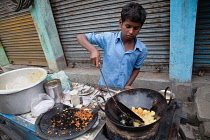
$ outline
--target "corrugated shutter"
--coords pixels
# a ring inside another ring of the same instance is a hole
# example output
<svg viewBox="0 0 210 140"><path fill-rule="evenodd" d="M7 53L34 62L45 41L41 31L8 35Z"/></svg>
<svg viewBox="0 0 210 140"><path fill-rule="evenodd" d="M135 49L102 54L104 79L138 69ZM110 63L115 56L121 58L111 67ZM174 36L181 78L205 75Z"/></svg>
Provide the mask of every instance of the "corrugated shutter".
<svg viewBox="0 0 210 140"><path fill-rule="evenodd" d="M22 10L18 12L12 12L5 10L1 4L0 5L0 41L1 41L7 56L10 62L10 63L15 64L36 65L47 66L47 64L46 59L39 40L37 31L36 30L30 13L28 9Z"/></svg>
<svg viewBox="0 0 210 140"><path fill-rule="evenodd" d="M205 73L210 73L210 7L210 1L208 0L199 0L198 3L197 17L196 24L196 35L195 42L194 59L193 68L193 72L205 71Z"/></svg>
<svg viewBox="0 0 210 140"><path fill-rule="evenodd" d="M76 36L77 34L93 32L97 33L109 31L112 32L116 32L120 31L118 23L120 16L120 12L123 6L132 1L128 0L106 0L108 1L100 0L88 0L84 1L80 0L50 0L53 11L54 16L61 41L66 59L69 65L79 65L83 66L87 65L91 63L89 59L89 52L87 51L78 44L76 40ZM143 27L141 31L137 37L144 43L145 43L148 49L148 55L145 61L144 65L141 69L145 70L150 71L155 69L164 71L168 71L169 63L169 50L170 14L170 0L137 0L132 2L137 2L143 5L146 10L148 14L146 22ZM102 50L99 51L103 54Z"/></svg>

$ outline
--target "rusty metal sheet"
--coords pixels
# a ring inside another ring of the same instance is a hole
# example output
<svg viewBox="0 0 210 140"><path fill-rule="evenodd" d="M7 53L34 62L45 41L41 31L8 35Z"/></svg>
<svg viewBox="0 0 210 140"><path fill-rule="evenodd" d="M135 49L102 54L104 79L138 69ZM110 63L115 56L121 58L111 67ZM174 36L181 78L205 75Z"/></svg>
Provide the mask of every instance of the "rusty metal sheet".
<svg viewBox="0 0 210 140"><path fill-rule="evenodd" d="M5 10L1 4L0 5L0 39L10 63L14 64L35 65L47 66L47 62L43 51L40 42L37 31L36 31L33 20L30 13L28 9L22 10L18 12L12 12Z"/></svg>

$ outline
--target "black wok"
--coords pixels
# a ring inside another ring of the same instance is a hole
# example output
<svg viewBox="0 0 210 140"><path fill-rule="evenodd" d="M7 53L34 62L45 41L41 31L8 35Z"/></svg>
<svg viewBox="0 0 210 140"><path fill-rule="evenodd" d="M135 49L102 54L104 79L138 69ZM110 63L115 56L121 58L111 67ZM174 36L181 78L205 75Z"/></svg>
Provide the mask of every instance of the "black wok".
<svg viewBox="0 0 210 140"><path fill-rule="evenodd" d="M168 106L165 97L158 92L150 89L139 88L137 89L132 89L124 91L121 92L113 96L115 99L121 102L129 108L136 107L134 108L138 108L140 107L144 109L151 110L155 111L155 114L160 117L158 117L157 121L153 123L148 125L144 125L137 127L131 126L127 126L121 123L121 117L120 119L121 112L115 104L113 99L111 98L108 99L105 105L105 112L106 116L112 123L118 127L123 128L121 129L134 130L145 129L151 127L159 121L165 114Z"/></svg>

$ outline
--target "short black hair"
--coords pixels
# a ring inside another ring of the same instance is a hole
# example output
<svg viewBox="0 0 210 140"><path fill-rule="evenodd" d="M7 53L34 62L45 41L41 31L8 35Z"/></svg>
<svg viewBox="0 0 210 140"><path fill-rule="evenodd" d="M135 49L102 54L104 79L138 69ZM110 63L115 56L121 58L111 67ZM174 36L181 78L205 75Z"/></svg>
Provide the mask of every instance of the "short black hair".
<svg viewBox="0 0 210 140"><path fill-rule="evenodd" d="M144 23L145 22L147 13L146 12L144 8L138 3L137 3L132 2L128 4L123 7L121 12L121 16L122 22L126 21L127 19L131 21L132 22L136 22L141 24L142 27Z"/></svg>

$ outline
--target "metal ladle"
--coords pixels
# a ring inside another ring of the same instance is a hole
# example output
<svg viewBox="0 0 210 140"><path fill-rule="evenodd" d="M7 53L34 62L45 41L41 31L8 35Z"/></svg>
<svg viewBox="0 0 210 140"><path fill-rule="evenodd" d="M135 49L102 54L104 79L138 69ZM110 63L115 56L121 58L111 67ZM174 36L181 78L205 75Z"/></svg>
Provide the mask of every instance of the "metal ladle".
<svg viewBox="0 0 210 140"><path fill-rule="evenodd" d="M115 99L111 94L107 84L105 80L104 76L100 67L100 64L99 67L98 67L102 76L103 79L108 92L111 97L115 103L117 107L122 113L122 115L123 113L122 118L130 118L134 123L134 120L138 120L142 123L144 123L144 121L135 113L122 103L120 101L116 100Z"/></svg>

